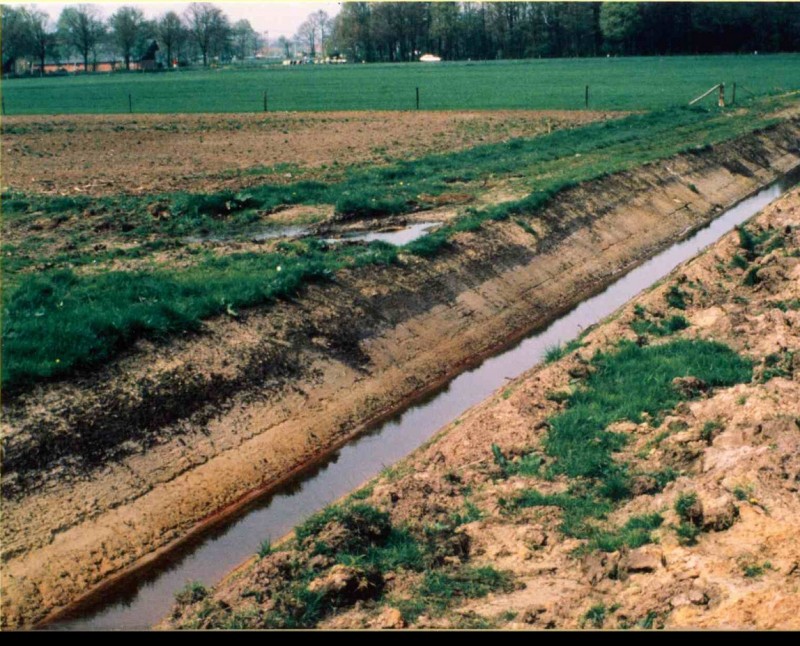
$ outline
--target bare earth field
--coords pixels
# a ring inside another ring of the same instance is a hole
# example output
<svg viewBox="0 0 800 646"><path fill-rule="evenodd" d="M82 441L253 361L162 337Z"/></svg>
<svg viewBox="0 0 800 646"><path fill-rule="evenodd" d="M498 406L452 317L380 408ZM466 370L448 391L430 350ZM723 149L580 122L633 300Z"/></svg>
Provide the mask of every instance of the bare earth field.
<svg viewBox="0 0 800 646"><path fill-rule="evenodd" d="M308 609L297 597L286 597L286 578L307 573L307 595L335 608L319 625L328 628L580 628L663 628L800 629L800 280L800 190L794 189L747 223L748 232L766 242L746 268L740 260L746 245L734 231L582 337L582 346L552 363L533 369L444 429L433 441L358 492L347 502L362 511L318 521L317 529L244 566L210 593L201 590L177 605L167 627L259 626L278 615L283 622L300 621ZM613 527L656 512L664 520L652 531L651 544L613 549L586 549L585 541L563 535L564 510L543 504L517 507L504 504L533 489L551 497L567 492L567 478L509 471L497 457L497 450L512 464L542 449L550 418L564 410L564 402L553 394L578 388L590 371L593 354L614 348L623 338L645 347L689 338L720 341L754 363L753 381L714 389L684 381L681 386L700 389L661 418L617 423L611 429L629 439L614 460L627 462L634 477L632 493L604 522ZM441 575L388 566L399 555L389 549L347 564L334 564L337 554L363 540L380 542L378 516L362 515L365 504L388 514L394 528L406 528L434 544ZM677 311L690 325L669 338L633 331L638 320L665 321ZM508 574L506 585L491 584L486 566ZM682 540L678 529L691 519L693 537ZM679 513L679 498L692 495L695 501ZM656 473L672 473L665 483L655 483ZM369 563L383 563L383 574L370 570ZM453 534L436 533L436 527L455 527ZM677 289L683 296L682 308L672 300ZM434 597L445 588L451 597Z"/></svg>
<svg viewBox="0 0 800 646"><path fill-rule="evenodd" d="M559 128L577 126L593 121L623 116L622 112L568 111L499 111L487 112L382 112L278 113L230 115L145 115L15 116L3 118L3 187L27 192L60 195L92 195L137 194L176 191L207 191L243 187L263 182L282 183L304 179L334 179L348 168L373 165L521 137L530 137Z"/></svg>
<svg viewBox="0 0 800 646"><path fill-rule="evenodd" d="M249 496L269 489L366 428L441 384L458 371L545 322L798 163L798 124L787 122L766 131L569 188L531 221L535 235L512 220L494 223L484 231L457 233L451 248L429 261L409 255L393 266L343 270L329 286L310 285L301 297L206 322L200 332L177 337L168 344L142 341L101 368L69 380L40 384L3 405L3 626L31 625L72 603L240 505ZM453 450L467 452L458 467L486 458L486 444L457 441ZM508 432L530 433L528 425L502 425L497 442ZM397 116L412 136L416 113ZM383 129L382 115L372 115L374 137ZM441 114L443 131L462 122ZM541 115L518 124L541 124ZM162 180L155 172L148 190ZM115 168L113 182L125 175ZM213 182L204 176L195 187Z"/></svg>

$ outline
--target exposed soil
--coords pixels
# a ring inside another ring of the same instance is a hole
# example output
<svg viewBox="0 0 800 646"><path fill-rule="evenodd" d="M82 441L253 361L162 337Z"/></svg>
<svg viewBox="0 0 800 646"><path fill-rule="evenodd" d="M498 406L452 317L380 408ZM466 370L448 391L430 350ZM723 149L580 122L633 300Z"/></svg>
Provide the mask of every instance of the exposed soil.
<svg viewBox="0 0 800 646"><path fill-rule="evenodd" d="M473 362L545 322L652 254L798 163L798 124L791 122L759 134L607 178L567 191L530 223L539 234L535 237L514 222L492 224L480 232L459 234L450 250L431 261L408 257L398 266L343 272L332 285L309 287L300 299L208 322L202 332L164 345L144 342L100 371L64 382L42 385L4 404L3 525L3 626L30 625L145 560L223 510L230 510L250 492L272 487L292 471L340 445L372 421L388 415Z"/></svg>
<svg viewBox="0 0 800 646"><path fill-rule="evenodd" d="M287 113L224 115L149 115L13 116L2 119L3 187L34 193L62 195L95 195L138 194L177 191L209 192L227 188L236 188L265 183L284 183L307 179L330 179L341 175L347 168L373 165L521 137L529 137L563 127L573 127L593 121L624 116L620 113L559 111L423 112L375 112Z"/></svg>
<svg viewBox="0 0 800 646"><path fill-rule="evenodd" d="M768 235L776 244L753 260L747 269L737 267L734 258L744 252L734 231L586 334L582 346L557 362L532 369L443 430L437 438L364 488L358 502L388 512L395 527L432 527L463 511L468 500L484 517L464 523L456 534L464 548L450 565L491 566L514 576L512 588L407 621L399 609L420 582L421 575L401 569L381 580L381 594L349 587L359 571L310 554L312 541L299 548L287 542L282 550L242 567L202 600L177 605L166 627L209 627L257 621L280 604L281 572L306 568L315 572L308 590L337 589L339 611L319 625L325 628L454 628L474 626L515 629L636 628L800 629L800 294L800 189L793 189L748 223L749 232ZM632 472L652 473L670 467L679 476L660 490L644 476L635 482L634 496L613 513L608 522L619 526L634 515L661 512L665 521L654 533L655 543L611 552L578 551L584 541L563 537L560 509L541 506L510 512L499 504L524 490L564 491L566 477L502 476L491 449L494 443L509 459L540 448L548 420L564 406L547 395L577 386L594 352L609 350L622 339L655 344L671 340L638 336L631 327L644 311L657 322L679 312L691 325L675 337L719 340L755 362L753 382L697 394L657 421L616 423L613 428L631 439L618 459L630 462ZM689 513L700 531L695 544L683 544L675 531L681 520L673 509L679 494L693 492L698 499ZM319 539L344 545L348 535L330 525ZM667 293L676 288L687 294L684 311L668 304ZM760 279L753 285L745 277L754 267Z"/></svg>

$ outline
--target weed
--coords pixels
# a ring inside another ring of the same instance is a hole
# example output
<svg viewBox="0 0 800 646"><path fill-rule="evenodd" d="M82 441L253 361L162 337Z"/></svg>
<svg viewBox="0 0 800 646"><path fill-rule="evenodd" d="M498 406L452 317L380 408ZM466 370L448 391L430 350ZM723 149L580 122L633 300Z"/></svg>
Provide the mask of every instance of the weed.
<svg viewBox="0 0 800 646"><path fill-rule="evenodd" d="M588 624L595 628L602 628L606 619L607 610L605 604L601 603L591 607L584 615L581 621L581 628Z"/></svg>
<svg viewBox="0 0 800 646"><path fill-rule="evenodd" d="M654 542L651 532L659 528L663 523L663 517L657 513L653 513L631 517L623 526L615 530L596 530L590 538L588 548L607 552L614 552L620 550L623 546L633 549Z"/></svg>
<svg viewBox="0 0 800 646"><path fill-rule="evenodd" d="M755 259L757 242L753 235L743 226L736 227L739 239L739 246L743 251L747 261L751 262Z"/></svg>
<svg viewBox="0 0 800 646"><path fill-rule="evenodd" d="M187 605L198 602L206 598L209 593L206 587L201 583L196 581L192 581L175 594L175 601L181 605Z"/></svg>
<svg viewBox="0 0 800 646"><path fill-rule="evenodd" d="M665 295L665 299L668 305L673 308L682 310L686 310L686 298L689 296L688 293L682 290L676 285L672 285Z"/></svg>
<svg viewBox="0 0 800 646"><path fill-rule="evenodd" d="M548 347L545 352L545 363L548 364L553 363L570 353L584 345L579 340L575 339L565 344L560 344Z"/></svg>
<svg viewBox="0 0 800 646"><path fill-rule="evenodd" d="M744 485L738 485L733 488L733 493L736 499L740 501L747 501L751 499L753 495L754 489L753 485L742 486Z"/></svg>
<svg viewBox="0 0 800 646"><path fill-rule="evenodd" d="M690 546L696 544L697 538L701 532L700 528L692 523L683 521L676 527L676 532L680 545Z"/></svg>
<svg viewBox="0 0 800 646"><path fill-rule="evenodd" d="M545 394L546 399L558 403L562 403L569 400L572 394L570 391L550 391Z"/></svg>
<svg viewBox="0 0 800 646"><path fill-rule="evenodd" d="M773 567L769 561L760 564L756 563L743 564L742 571L745 577L750 578L757 578L764 575L769 570L773 569Z"/></svg>
<svg viewBox="0 0 800 646"><path fill-rule="evenodd" d="M258 555L261 559L271 554L273 551L271 540L269 538L262 541L259 547L258 551Z"/></svg>
<svg viewBox="0 0 800 646"><path fill-rule="evenodd" d="M660 337L672 335L678 331L688 328L690 324L684 316L677 315L669 318L661 324L654 321L638 319L632 321L631 327L637 334L642 335L648 334Z"/></svg>
<svg viewBox="0 0 800 646"><path fill-rule="evenodd" d="M682 492L677 498L674 504L674 510L682 520L693 522L696 520L696 513L698 502L698 498L696 492Z"/></svg>
<svg viewBox="0 0 800 646"><path fill-rule="evenodd" d="M492 592L511 592L514 588L512 577L507 573L501 572L490 566L476 568L462 568L451 572L433 571L427 573L410 602L401 602L400 607L406 621L414 621L423 611L435 615L439 615L455 602L466 599L481 598Z"/></svg>
<svg viewBox="0 0 800 646"><path fill-rule="evenodd" d="M758 275L759 267L751 267L747 272L742 282L743 285L748 286L754 286L761 282L761 279Z"/></svg>
<svg viewBox="0 0 800 646"><path fill-rule="evenodd" d="M724 430L724 425L718 421L706 421L700 432L700 438L710 446L712 443L715 436L720 432Z"/></svg>

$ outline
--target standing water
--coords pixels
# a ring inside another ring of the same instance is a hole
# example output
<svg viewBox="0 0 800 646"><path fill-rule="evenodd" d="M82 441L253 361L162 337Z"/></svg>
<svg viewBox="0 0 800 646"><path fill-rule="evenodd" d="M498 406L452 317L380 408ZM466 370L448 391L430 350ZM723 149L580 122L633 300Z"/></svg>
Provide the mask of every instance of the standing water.
<svg viewBox="0 0 800 646"><path fill-rule="evenodd" d="M49 629L137 629L148 628L163 619L170 610L176 592L192 580L213 586L229 571L254 554L263 540L280 538L306 518L360 485L422 444L443 426L486 398L508 379L518 376L541 361L548 348L575 338L587 327L598 322L739 224L744 222L800 180L799 168L792 173L737 205L689 238L665 250L619 279L600 293L584 301L569 312L502 353L486 360L479 366L454 378L448 385L332 454L327 461L308 470L278 491L240 511L237 517L182 546L177 552L157 561L148 571L133 575L103 594L102 598L75 610L72 614L48 625Z"/></svg>

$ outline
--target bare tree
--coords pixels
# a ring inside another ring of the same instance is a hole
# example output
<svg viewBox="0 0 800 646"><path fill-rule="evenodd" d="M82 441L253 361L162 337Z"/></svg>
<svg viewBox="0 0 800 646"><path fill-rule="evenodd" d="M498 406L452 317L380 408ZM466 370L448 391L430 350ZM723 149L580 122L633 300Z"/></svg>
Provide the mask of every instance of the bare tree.
<svg viewBox="0 0 800 646"><path fill-rule="evenodd" d="M209 56L214 52L223 51L230 32L229 21L220 9L209 3L191 3L184 14L187 23L190 36L202 54L204 67L208 65Z"/></svg>
<svg viewBox="0 0 800 646"><path fill-rule="evenodd" d="M258 36L248 20L243 19L238 21L233 25L232 32L234 44L234 50L237 57L242 60L246 58L257 50L258 42Z"/></svg>
<svg viewBox="0 0 800 646"><path fill-rule="evenodd" d="M88 71L89 54L96 51L97 46L104 34L104 27L97 7L87 4L65 7L59 16L58 29L63 40L70 48L76 50L82 57L84 61L84 71Z"/></svg>
<svg viewBox="0 0 800 646"><path fill-rule="evenodd" d="M144 14L140 9L128 6L123 6L114 13L110 19L110 23L114 42L123 58L126 70L130 70L130 62L134 49L139 43L142 36L142 31L145 23Z"/></svg>
<svg viewBox="0 0 800 646"><path fill-rule="evenodd" d="M283 49L285 59L291 59L291 47L292 41L284 36L283 35L278 38L277 43L279 47Z"/></svg>
<svg viewBox="0 0 800 646"><path fill-rule="evenodd" d="M35 9L29 12L31 41L31 51L40 64L40 74L44 75L45 63L48 55L53 55L57 53L57 36L54 30L50 28L50 16L46 13Z"/></svg>
<svg viewBox="0 0 800 646"><path fill-rule="evenodd" d="M307 47L306 52L309 57L313 59L316 57L317 29L315 23L309 18L300 25L295 36L295 40L304 48Z"/></svg>
<svg viewBox="0 0 800 646"><path fill-rule="evenodd" d="M333 30L333 22L329 15L324 11L320 10L309 15L309 20L316 29L318 36L319 50L324 53L326 49L326 45Z"/></svg>
<svg viewBox="0 0 800 646"><path fill-rule="evenodd" d="M167 52L167 66L172 68L173 60L173 54L177 52L181 47L187 36L186 31L178 15L174 12L170 11L157 21L156 27L157 35Z"/></svg>

